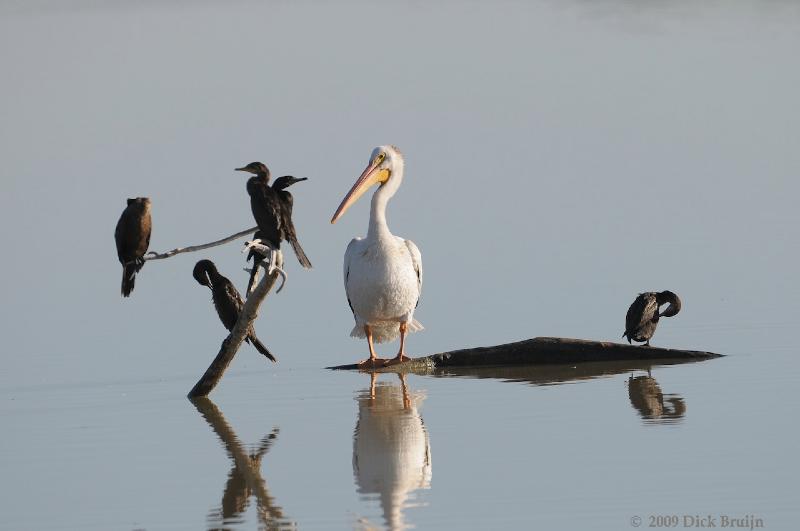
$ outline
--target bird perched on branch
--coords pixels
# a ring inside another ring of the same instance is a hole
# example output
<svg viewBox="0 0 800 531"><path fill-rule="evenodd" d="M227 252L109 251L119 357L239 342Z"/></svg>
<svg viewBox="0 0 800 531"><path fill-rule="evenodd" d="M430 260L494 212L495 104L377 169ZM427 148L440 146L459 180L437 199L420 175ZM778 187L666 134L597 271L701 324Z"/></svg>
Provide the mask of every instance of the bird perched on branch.
<svg viewBox="0 0 800 531"><path fill-rule="evenodd" d="M654 334L660 317L671 317L677 314L681 308L681 302L678 296L669 290L660 292L647 292L639 294L628 310L626 316L626 328L622 338L627 336L628 341L645 342L645 346L650 346L649 341ZM659 313L660 306L668 303L669 305L663 312Z"/></svg>
<svg viewBox="0 0 800 531"><path fill-rule="evenodd" d="M255 175L248 179L246 188L251 200L251 209L260 233L257 237L261 243L267 244L276 251L280 249L280 243L284 240L290 243L301 265L306 268L312 267L298 240L292 218L293 199L290 193L284 189L293 184L308 179L289 176L280 177L270 186L270 171L262 162L253 162L243 167L234 169Z"/></svg>
<svg viewBox="0 0 800 531"><path fill-rule="evenodd" d="M238 291L229 279L219 273L215 265L212 261L205 259L197 262L193 270L193 276L198 283L211 289L213 303L221 321L228 331L232 330L238 319L244 303ZM278 361L256 336L254 328L251 324L248 330L245 340L250 343L262 354L274 362Z"/></svg>
<svg viewBox="0 0 800 531"><path fill-rule="evenodd" d="M413 317L421 294L422 274L421 252L412 241L391 234L386 221L386 207L390 198L396 193L402 183L404 171L404 158L397 147L389 145L374 148L367 166L340 204L331 220L334 224L371 186L378 185L372 197L367 236L353 239L347 247L344 258L344 281L347 298L355 319L355 326L351 332L351 337L367 337L371 358L359 363L359 367L372 368L408 361L404 348L407 333L423 330L422 325ZM400 349L395 358L388 360L377 358L373 344L392 340L400 335Z"/></svg>
<svg viewBox="0 0 800 531"><path fill-rule="evenodd" d="M276 179L270 189L275 192L280 211L280 224L286 235L284 239L288 240L293 247L298 258L304 266L310 268L311 264L299 244L292 221L293 197L291 193L286 190L289 186L308 179L289 176L283 176ZM258 268L263 260L270 259L251 245L247 260L253 259L254 263L247 289L248 296L255 287L255 281L258 276ZM261 242L273 246L274 235L260 229L254 235L253 242Z"/></svg>
<svg viewBox="0 0 800 531"><path fill-rule="evenodd" d="M121 293L124 297L128 297L134 288L136 274L144 265L144 256L148 249L151 235L151 201L148 197L127 198L127 206L123 212L116 226L115 236L118 258L123 267L121 287Z"/></svg>

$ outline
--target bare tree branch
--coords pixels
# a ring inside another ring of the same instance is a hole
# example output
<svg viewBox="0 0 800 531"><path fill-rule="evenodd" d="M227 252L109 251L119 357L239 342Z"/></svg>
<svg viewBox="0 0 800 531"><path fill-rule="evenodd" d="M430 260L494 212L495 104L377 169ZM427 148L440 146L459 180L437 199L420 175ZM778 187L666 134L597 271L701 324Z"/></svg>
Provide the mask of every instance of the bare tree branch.
<svg viewBox="0 0 800 531"><path fill-rule="evenodd" d="M269 274L264 276L248 298L247 298L237 321L227 338L222 343L219 352L207 370L188 395L189 398L207 396L219 382L238 350L247 335L248 329L257 317L259 308L268 293L274 286L280 273L276 270ZM283 267L283 255L279 249L275 254L278 269Z"/></svg>
<svg viewBox="0 0 800 531"><path fill-rule="evenodd" d="M193 252L221 245L255 232L259 227L254 227L249 229L242 231L227 237L210 243L178 248L163 253L149 252L143 258L143 260L148 260L165 259L180 253Z"/></svg>

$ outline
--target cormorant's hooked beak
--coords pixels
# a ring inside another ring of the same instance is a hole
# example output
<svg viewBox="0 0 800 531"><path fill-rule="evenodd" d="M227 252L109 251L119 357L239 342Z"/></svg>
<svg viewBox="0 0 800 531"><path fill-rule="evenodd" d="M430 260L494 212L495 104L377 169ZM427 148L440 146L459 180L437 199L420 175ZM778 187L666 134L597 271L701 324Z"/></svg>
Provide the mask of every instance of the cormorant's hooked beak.
<svg viewBox="0 0 800 531"><path fill-rule="evenodd" d="M377 183L385 183L389 178L390 172L387 168L379 169L378 157L375 157L367 166L343 200L330 221L333 225L344 213L354 203L373 185Z"/></svg>
<svg viewBox="0 0 800 531"><path fill-rule="evenodd" d="M254 173L247 167L242 167L240 168L234 168L234 171L242 171L250 173Z"/></svg>

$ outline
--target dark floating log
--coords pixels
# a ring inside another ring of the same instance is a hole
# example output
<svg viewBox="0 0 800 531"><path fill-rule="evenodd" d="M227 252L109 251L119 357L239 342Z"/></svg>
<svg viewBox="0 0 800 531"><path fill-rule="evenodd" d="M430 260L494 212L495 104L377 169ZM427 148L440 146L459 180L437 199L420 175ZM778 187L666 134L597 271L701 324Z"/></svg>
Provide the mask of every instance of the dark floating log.
<svg viewBox="0 0 800 531"><path fill-rule="evenodd" d="M625 361L657 361L663 364L667 359L675 362L686 361L699 361L723 356L711 352L640 346L609 342L549 337L539 337L517 342L494 346L465 349L435 354L430 356L415 358L405 363L380 369L379 372L429 372L434 369L445 367L513 366L528 365L545 365L592 362ZM355 364L327 367L334 370L355 370L359 367Z"/></svg>

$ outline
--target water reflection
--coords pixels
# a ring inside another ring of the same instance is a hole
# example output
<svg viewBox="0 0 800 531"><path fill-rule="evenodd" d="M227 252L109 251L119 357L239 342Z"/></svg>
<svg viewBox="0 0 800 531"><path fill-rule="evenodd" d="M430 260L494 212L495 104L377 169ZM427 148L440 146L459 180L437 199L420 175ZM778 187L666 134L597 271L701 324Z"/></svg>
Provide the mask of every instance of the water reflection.
<svg viewBox="0 0 800 531"><path fill-rule="evenodd" d="M659 423L663 424L679 422L685 416L686 406L684 399L676 394L663 394L657 381L651 376L651 368L658 366L698 362L694 360L667 360L654 364L637 360L632 361L583 363L575 365L552 365L485 367L453 367L434 369L433 376L445 377L493 378L511 382L521 382L533 385L554 385L611 376L619 374L632 373L627 382L629 400L632 405L647 423ZM646 371L647 375L634 376L635 371Z"/></svg>
<svg viewBox="0 0 800 531"><path fill-rule="evenodd" d="M657 381L652 377L648 371L648 375L636 376L631 375L628 381L628 392L631 404L638 411L642 418L651 423L672 423L680 421L686 413L686 406L683 398L675 394L664 395Z"/></svg>
<svg viewBox="0 0 800 531"><path fill-rule="evenodd" d="M511 382L519 382L534 385L549 385L569 383L640 371L646 371L649 375L651 369L656 367L688 363L697 363L705 360L666 359L660 360L656 363L639 360L579 363L574 365L570 364L537 365L519 366L494 366L451 367L435 368L429 373L419 373L442 377L457 377L498 379Z"/></svg>
<svg viewBox="0 0 800 531"><path fill-rule="evenodd" d="M224 446L232 464L223 493L220 507L213 509L208 516L208 530L229 530L231 525L244 523L244 514L249 505L251 496L256 498L259 529L295 529L296 525L287 519L282 510L274 501L261 474L261 461L277 438L280 429L276 428L263 437L257 447L249 451L243 446L217 406L209 398L201 397L190 400L215 432Z"/></svg>
<svg viewBox="0 0 800 531"><path fill-rule="evenodd" d="M358 393L358 419L354 433L353 456L353 468L358 491L365 499L374 499L374 494L379 499L386 525L391 529L404 529L412 527L404 522L404 510L415 505L408 501L414 490L430 488L431 474L431 457L429 436L418 410L425 397L423 392L409 392L404 374L398 374L399 383L377 382L378 374L371 374L370 387Z"/></svg>

